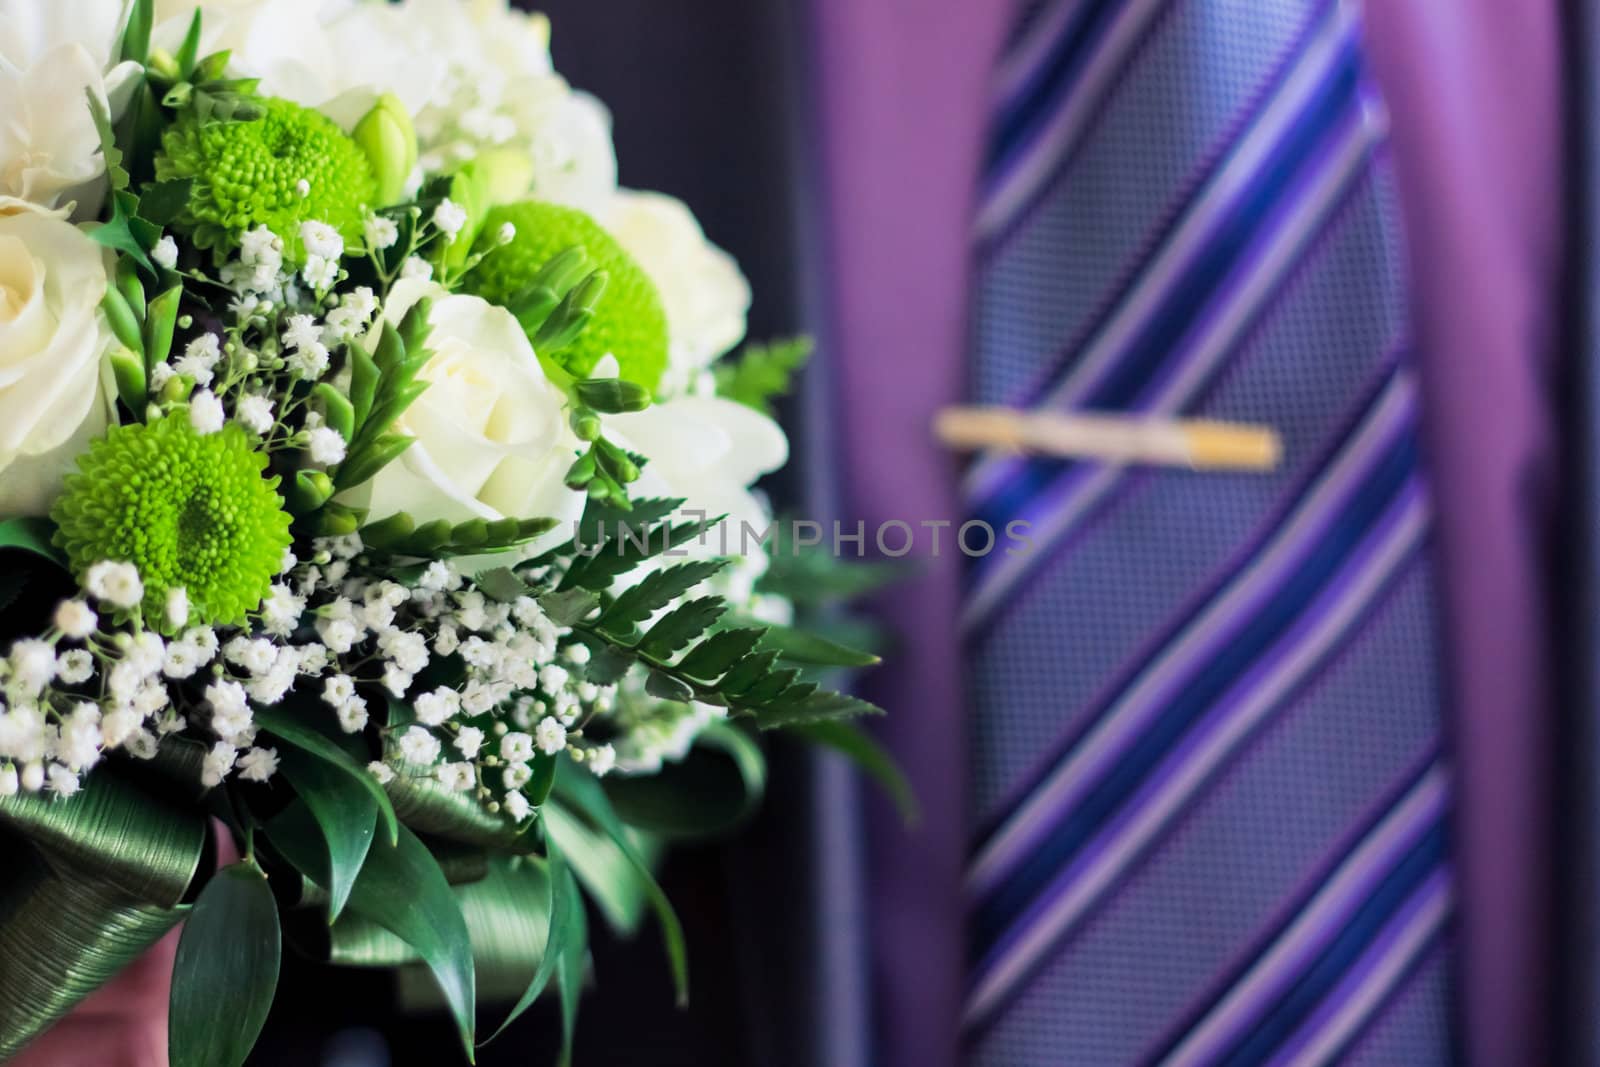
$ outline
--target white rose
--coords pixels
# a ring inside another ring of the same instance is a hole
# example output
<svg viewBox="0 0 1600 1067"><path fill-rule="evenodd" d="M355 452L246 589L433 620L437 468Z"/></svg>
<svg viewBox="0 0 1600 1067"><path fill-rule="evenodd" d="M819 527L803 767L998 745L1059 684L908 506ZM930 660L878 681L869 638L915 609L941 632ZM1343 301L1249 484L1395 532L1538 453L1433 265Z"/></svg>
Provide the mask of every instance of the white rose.
<svg viewBox="0 0 1600 1067"><path fill-rule="evenodd" d="M415 443L355 495L364 496L375 520L404 510L417 521L550 517L561 523L535 550L565 541L584 506L585 495L566 488L563 479L578 453L578 441L568 425L564 393L547 379L525 335L511 313L474 296L450 295L432 283L415 280L397 283L384 307L389 321L397 324L419 299L431 297L429 359L420 376L430 385L396 423L395 429L415 437Z"/></svg>
<svg viewBox="0 0 1600 1067"><path fill-rule="evenodd" d="M709 241L688 207L677 199L662 194L619 190L602 216L605 226L651 277L661 295L669 326L669 367L661 388L668 395L686 390L706 367L737 345L745 335L752 290L732 257Z"/></svg>
<svg viewBox="0 0 1600 1067"><path fill-rule="evenodd" d="M46 514L76 456L108 426L114 410L105 356L114 341L99 306L108 284L104 250L63 218L64 212L51 212L19 200L0 196L0 517Z"/></svg>
<svg viewBox="0 0 1600 1067"><path fill-rule="evenodd" d="M0 0L0 147L0 196L16 197L52 208L77 198L84 214L93 214L103 190L95 186L105 169L99 140L84 93L88 89L117 117L137 82L138 66L131 63L113 64L113 51L120 39L124 15L123 0Z"/></svg>

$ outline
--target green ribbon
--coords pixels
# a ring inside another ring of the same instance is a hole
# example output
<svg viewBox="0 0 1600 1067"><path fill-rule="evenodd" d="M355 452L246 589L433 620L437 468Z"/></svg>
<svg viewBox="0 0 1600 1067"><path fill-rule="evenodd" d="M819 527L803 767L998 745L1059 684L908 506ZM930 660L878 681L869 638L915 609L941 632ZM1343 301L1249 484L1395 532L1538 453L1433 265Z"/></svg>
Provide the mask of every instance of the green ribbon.
<svg viewBox="0 0 1600 1067"><path fill-rule="evenodd" d="M114 766L97 768L74 798L21 794L0 800L0 854L6 857L0 896L0 1062L12 1056L153 945L184 916L184 902L206 857L211 831L204 813L182 808L129 782Z"/></svg>

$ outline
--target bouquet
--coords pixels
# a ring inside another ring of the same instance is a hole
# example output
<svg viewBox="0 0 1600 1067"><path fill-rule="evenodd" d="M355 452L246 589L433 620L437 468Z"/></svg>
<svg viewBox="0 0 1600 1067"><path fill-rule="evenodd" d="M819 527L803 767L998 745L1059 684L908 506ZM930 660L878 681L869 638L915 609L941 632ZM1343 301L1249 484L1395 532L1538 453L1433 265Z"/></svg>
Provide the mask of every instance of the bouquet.
<svg viewBox="0 0 1600 1067"><path fill-rule="evenodd" d="M481 1006L503 1002L501 1029L549 989L560 1002L567 1048L587 964L589 907L623 931L654 912L682 999L689 988L681 931L651 865L674 836L727 829L758 800L765 770L758 732L783 727L851 754L892 782L882 756L841 720L877 709L819 686L819 672L874 662L796 624L797 608L862 582L784 544L754 481L786 462L787 442L767 408L806 352L797 341L727 355L743 338L750 290L679 201L618 187L606 113L550 69L547 23L492 0L226 0L199 9L181 0L0 0L0 573L0 855L0 1061L184 919L170 1004L173 1064L239 1065L261 1032L286 947L338 964L402 968L448 1007L470 1060ZM237 862L216 863L218 826Z"/></svg>

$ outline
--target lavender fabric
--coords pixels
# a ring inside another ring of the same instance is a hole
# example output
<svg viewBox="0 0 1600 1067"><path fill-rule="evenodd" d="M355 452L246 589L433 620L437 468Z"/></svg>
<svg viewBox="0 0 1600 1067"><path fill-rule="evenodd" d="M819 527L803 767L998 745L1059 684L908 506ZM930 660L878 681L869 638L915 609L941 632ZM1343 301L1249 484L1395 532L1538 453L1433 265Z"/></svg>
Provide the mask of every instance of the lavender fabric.
<svg viewBox="0 0 1600 1067"><path fill-rule="evenodd" d="M1555 0L1381 0L1366 4L1370 54L1390 107L1394 155L1416 294L1413 325L1419 344L1424 426L1437 506L1451 697L1446 708L1458 771L1457 862L1461 873L1463 1046L1473 1064L1548 1063L1550 949L1545 915L1551 892L1545 829L1550 823L1551 642L1546 558L1554 519L1554 375L1563 232L1560 30Z"/></svg>
<svg viewBox="0 0 1600 1067"><path fill-rule="evenodd" d="M988 73L1009 15L1006 3L972 0L817 0L813 14L818 67L814 74L824 140L821 194L828 217L829 355L836 395L844 516L849 521L949 519L961 514L954 485L955 459L937 448L928 431L935 409L960 399L965 383L969 226L987 106ZM910 775L924 808L921 825L908 833L881 804L875 805L868 851L877 1060L884 1067L953 1067L957 1062L963 962L961 876L964 848L964 711L957 632L959 559L945 543L941 559L923 558L921 574L884 601L883 621L898 637L892 668L872 695L894 710L882 733Z"/></svg>
<svg viewBox="0 0 1600 1067"><path fill-rule="evenodd" d="M1369 46L1391 110L1395 156L1415 283L1425 422L1438 504L1452 701L1446 707L1460 774L1459 860L1463 876L1464 1046L1478 1065L1544 1062L1547 945L1541 912L1549 886L1540 833L1549 814L1543 800L1549 669L1542 549L1550 516L1552 303L1561 237L1558 38L1555 0L1386 0L1368 5ZM934 410L961 397L966 357L970 226L991 68L1011 5L955 0L813 0L827 248L829 327L847 519L955 519L955 461L932 442L927 428ZM881 809L875 813L869 850L876 1018L884 1067L951 1067L958 1062L965 719L956 629L958 560L946 554L885 603L885 620L902 642L875 695L894 712L882 734L908 769L926 807L921 830L906 833Z"/></svg>

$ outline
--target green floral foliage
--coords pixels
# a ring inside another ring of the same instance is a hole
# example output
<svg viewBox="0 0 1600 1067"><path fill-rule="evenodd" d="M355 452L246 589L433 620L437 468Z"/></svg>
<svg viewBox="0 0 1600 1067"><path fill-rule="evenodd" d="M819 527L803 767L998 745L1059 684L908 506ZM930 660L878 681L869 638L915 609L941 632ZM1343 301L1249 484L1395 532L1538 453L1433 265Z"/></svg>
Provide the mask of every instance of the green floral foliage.
<svg viewBox="0 0 1600 1067"><path fill-rule="evenodd" d="M214 250L219 259L237 246L242 233L263 225L285 240L285 258L293 264L304 260L299 228L302 221L321 221L337 229L348 244L360 241L364 207L377 203L377 183L368 158L356 142L322 114L283 99L263 98L261 117L250 121L203 121L190 114L167 130L155 165L160 180L194 179L190 202L173 224L200 248Z"/></svg>
<svg viewBox="0 0 1600 1067"><path fill-rule="evenodd" d="M660 296L651 278L609 233L584 211L533 200L493 209L486 221L476 250L487 253L479 266L465 278L465 288L495 303L514 307L547 263L570 248L582 248L590 266L606 273L609 279L585 329L558 357L573 375L586 378L605 353L615 354L620 368L619 377L655 390L668 361L668 325ZM509 245L497 247L502 226L509 221L515 226L516 236Z"/></svg>
<svg viewBox="0 0 1600 1067"><path fill-rule="evenodd" d="M192 623L241 624L264 598L290 544L290 519L276 490L279 478L266 476L267 458L251 448L247 435L235 423L212 435L198 435L181 412L144 424L114 426L81 457L53 511L57 544L66 551L72 571L80 575L95 563L108 560L135 564L145 587L144 614L147 624L168 630L165 608L168 591L180 587L188 592Z"/></svg>

